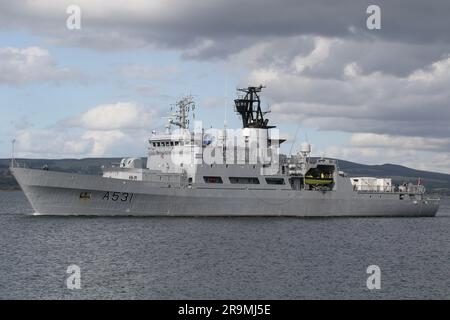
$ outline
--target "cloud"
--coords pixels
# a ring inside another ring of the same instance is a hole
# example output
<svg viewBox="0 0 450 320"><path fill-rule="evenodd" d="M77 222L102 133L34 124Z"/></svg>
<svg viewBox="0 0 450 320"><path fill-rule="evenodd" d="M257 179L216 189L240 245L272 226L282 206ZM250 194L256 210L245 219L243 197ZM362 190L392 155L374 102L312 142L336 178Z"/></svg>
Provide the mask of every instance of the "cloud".
<svg viewBox="0 0 450 320"><path fill-rule="evenodd" d="M59 158L64 158L71 157L75 158L90 157L139 155L144 156L146 151L146 147L148 131L144 130L125 131L119 130L89 130L81 132L66 130L63 131L52 128L50 129L30 129L17 132L16 144L17 156L24 157Z"/></svg>
<svg viewBox="0 0 450 320"><path fill-rule="evenodd" d="M344 145L328 151L351 159L379 161L386 156L387 161L416 162L422 167L434 162L441 168L448 168L448 140L450 136L450 55L450 18L450 2L438 0L422 1L378 0L382 15L381 30L369 31L366 27L366 9L370 1L344 0L336 7L328 1L256 0L244 1L213 0L133 1L133 5L121 0L101 1L78 0L82 13L82 30L69 31L65 27L66 9L72 0L56 1L5 1L0 3L0 29L30 32L58 45L100 50L104 53L142 48L177 52L184 59L223 61L241 77L239 86L265 84L264 98L271 102L271 122L280 124L293 122L325 131L349 132L351 137ZM122 103L99 106L59 123L61 128L66 126L65 141L56 141L70 150L83 152L108 153L129 136L141 134L155 115L138 104ZM31 81L58 81L68 76L65 68L59 68L46 50L12 53L10 49L0 68L0 83L19 84ZM178 75L179 68L130 64L121 66L115 70L128 81L132 78L160 80L168 75ZM155 94L152 85L127 85L138 94ZM205 105L216 105L218 101L204 96Z"/></svg>
<svg viewBox="0 0 450 320"><path fill-rule="evenodd" d="M450 134L450 93L447 89L450 85L450 55L444 55L439 60L415 69L404 75L380 71L371 71L361 66L356 56L354 61L340 58L332 53L337 45L342 53L348 50L348 54L340 54L347 57L352 55L354 44L343 40L323 39L319 38L313 41L314 47L308 52L280 60L274 54L272 61L267 56L271 51L250 50L253 56L248 76L242 80L242 84L265 84L267 88L264 93L264 97L274 102L271 107L273 120L280 122L295 122L315 127L321 130L335 130L349 132L359 132L405 136L422 136L440 138L448 138ZM231 61L236 64L246 64L247 59L242 60L248 53L234 56ZM322 66L334 64L328 74L319 72ZM264 64L254 62L262 60L267 62ZM270 43L265 46L266 49L272 47Z"/></svg>
<svg viewBox="0 0 450 320"><path fill-rule="evenodd" d="M445 59L440 60L433 63L425 69L420 69L413 72L408 78L409 80L414 81L418 81L426 85L429 83L440 81L440 82L444 82L448 81L449 77L448 71L450 70L450 53L449 56Z"/></svg>
<svg viewBox="0 0 450 320"><path fill-rule="evenodd" d="M135 144L135 139L132 139L130 136L119 130L105 130L99 131L89 130L81 135L81 140L85 141L91 145L89 152L91 154L101 156L106 154L111 153L112 149L115 148L122 147L126 144L130 143Z"/></svg>
<svg viewBox="0 0 450 320"><path fill-rule="evenodd" d="M381 41L423 44L448 43L450 39L448 13L450 9L450 3L440 0L420 1L380 0L376 3L381 7L382 17L382 29L375 32L370 31L366 28L367 8L373 2L356 0L343 0L336 6L325 0L314 1L302 0L298 1L286 0L277 1L261 0L238 1L234 0L199 0L194 3L188 0L174 0L169 2L162 0L147 1L143 0L133 1L133 5L124 0L97 1L81 0L76 1L82 11L82 30L70 31L65 28L66 8L74 2L70 0L54 1L3 1L0 5L0 27L7 28L25 29L67 45L106 50L127 50L131 48L150 47L167 48L183 51L186 57L203 59L207 58L224 57L242 50L259 42L275 38L286 38L296 35L302 35L352 39L371 38L374 42Z"/></svg>
<svg viewBox="0 0 450 320"><path fill-rule="evenodd" d="M75 134L65 131L60 130L57 132L51 129L27 129L23 130L19 130L16 135L16 148L18 156L49 157L47 156L53 157L58 156L62 157L69 156L90 154L93 147L93 141L82 139Z"/></svg>
<svg viewBox="0 0 450 320"><path fill-rule="evenodd" d="M24 49L9 47L2 47L0 50L0 84L17 85L34 82L43 82L48 81L57 82L69 79L75 77L75 72L67 68L58 68L56 63L47 50L39 47L29 47Z"/></svg>
<svg viewBox="0 0 450 320"><path fill-rule="evenodd" d="M447 138L435 138L413 137L394 136L386 134L358 133L354 133L350 139L350 143L352 146L366 148L379 148L383 149L386 148L409 150L438 151L436 152L450 152L450 140Z"/></svg>
<svg viewBox="0 0 450 320"><path fill-rule="evenodd" d="M306 68L310 69L314 68L328 58L330 54L330 50L333 40L328 39L324 38L315 38L315 44L314 49L305 56L299 54L293 59L293 63L295 70L299 73L304 72Z"/></svg>
<svg viewBox="0 0 450 320"><path fill-rule="evenodd" d="M393 163L400 164L418 169L448 173L450 172L450 140L447 138L435 138L413 137L396 136L385 134L353 133L345 146L326 148L327 155L335 157L344 157L349 160L353 161L368 162L379 164L388 163Z"/></svg>
<svg viewBox="0 0 450 320"><path fill-rule="evenodd" d="M75 158L94 156L98 157L103 156L145 155L147 139L152 126L156 126L159 120L158 110L143 107L132 102L118 102L116 103L96 106L77 116L61 120L54 125L47 128L24 128L16 131L17 147L17 155L24 157L77 157Z"/></svg>
<svg viewBox="0 0 450 320"><path fill-rule="evenodd" d="M398 163L424 169L450 172L448 160L450 152L450 91L450 52L445 45L433 45L430 49L409 43L390 43L380 39L371 44L365 39L333 38L294 36L288 40L279 38L257 44L229 57L229 64L242 66L251 70L241 80L241 84L267 85L262 97L271 103L270 123L281 125L293 123L323 131L352 133L349 141L340 141L338 146L317 150L318 154L368 163Z"/></svg>
<svg viewBox="0 0 450 320"><path fill-rule="evenodd" d="M388 75L400 77L406 77L418 69L425 68L431 64L444 58L450 53L450 43L438 43L428 46L412 43L394 42L369 38L352 39L342 38L332 38L316 36L295 35L290 37L275 38L258 42L229 57L230 64L240 62L242 66L253 70L258 68L273 69L294 74L301 74L313 78L331 78L342 79L346 74L342 71L352 65L358 67L361 74L368 75L378 71Z"/></svg>
<svg viewBox="0 0 450 320"><path fill-rule="evenodd" d="M150 125L155 123L159 118L159 114L157 110L152 108L146 108L131 102L119 102L112 104L105 104L97 106L77 116L66 119L60 122L64 126L75 127L79 127L90 130L105 130L128 129L138 129L149 128Z"/></svg>

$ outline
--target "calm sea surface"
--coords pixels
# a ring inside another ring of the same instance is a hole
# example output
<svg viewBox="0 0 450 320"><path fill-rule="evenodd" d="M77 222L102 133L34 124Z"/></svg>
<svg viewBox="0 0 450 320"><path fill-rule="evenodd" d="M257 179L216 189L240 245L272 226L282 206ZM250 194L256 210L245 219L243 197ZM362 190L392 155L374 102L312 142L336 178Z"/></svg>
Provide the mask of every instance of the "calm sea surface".
<svg viewBox="0 0 450 320"><path fill-rule="evenodd" d="M103 218L26 216L33 211L22 192L0 192L0 299L179 299L307 299L361 299L450 298L450 200L443 200L437 217L431 218L320 218L311 219L293 218ZM66 288L67 266L77 264L81 270L81 290L70 290ZM378 265L381 269L381 290L368 290L366 268L370 265Z"/></svg>

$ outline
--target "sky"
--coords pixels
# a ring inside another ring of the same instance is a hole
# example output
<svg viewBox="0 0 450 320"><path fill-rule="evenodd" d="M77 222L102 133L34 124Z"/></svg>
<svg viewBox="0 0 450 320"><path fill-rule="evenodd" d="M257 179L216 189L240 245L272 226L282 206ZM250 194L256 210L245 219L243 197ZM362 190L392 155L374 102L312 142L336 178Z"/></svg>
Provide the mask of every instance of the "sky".
<svg viewBox="0 0 450 320"><path fill-rule="evenodd" d="M171 106L183 95L192 94L196 102L196 119L202 119L205 127L222 128L226 117L228 127L239 127L240 119L235 115L232 103L238 87L265 85L262 95L263 107L271 111L268 117L290 141L285 143L285 150L297 152L301 141L307 139L312 145L313 155L331 157L369 164L393 163L420 169L450 173L450 2L442 0L376 1L352 0L331 1L317 0L240 0L69 0L28 0L14 1L0 0L0 158L11 157L11 141L15 138L16 156L32 158L64 158L145 156L148 138L152 130L162 130ZM370 4L380 7L380 29L368 29L366 21L372 15L366 11ZM80 29L66 27L72 16L66 11L71 4L80 7Z"/></svg>

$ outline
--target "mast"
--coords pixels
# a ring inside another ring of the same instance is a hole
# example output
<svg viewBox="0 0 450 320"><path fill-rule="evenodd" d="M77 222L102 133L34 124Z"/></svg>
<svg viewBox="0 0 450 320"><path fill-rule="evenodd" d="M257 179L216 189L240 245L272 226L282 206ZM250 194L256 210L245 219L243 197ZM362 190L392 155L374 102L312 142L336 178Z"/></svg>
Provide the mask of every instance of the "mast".
<svg viewBox="0 0 450 320"><path fill-rule="evenodd" d="M182 129L189 129L189 115L190 111L194 112L195 108L195 104L192 96L190 95L179 100L176 104L177 109L174 115L173 114L174 120L173 118L169 118L169 124L172 124L177 126L181 128Z"/></svg>
<svg viewBox="0 0 450 320"><path fill-rule="evenodd" d="M266 129L275 128L275 126L268 126L268 119L264 119L264 116L270 111L261 111L261 105L260 98L258 94L264 88L261 84L259 87L250 86L246 88L238 88L237 90L245 93L245 96L234 100L235 104L235 111L241 116L243 124L243 128L257 128Z"/></svg>

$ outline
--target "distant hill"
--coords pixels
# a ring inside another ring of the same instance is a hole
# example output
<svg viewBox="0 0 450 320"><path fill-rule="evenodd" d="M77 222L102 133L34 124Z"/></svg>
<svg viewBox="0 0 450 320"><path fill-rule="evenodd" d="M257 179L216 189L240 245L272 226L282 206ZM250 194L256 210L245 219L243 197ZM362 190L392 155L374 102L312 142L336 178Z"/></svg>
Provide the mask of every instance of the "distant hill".
<svg viewBox="0 0 450 320"><path fill-rule="evenodd" d="M122 158L87 158L85 159L17 159L18 163L24 164L29 168L42 168L45 164L52 170L57 171L70 172L86 174L101 174L101 165L109 166L112 164L118 164ZM14 178L9 171L10 159L0 159L0 190L18 190L20 188Z"/></svg>
<svg viewBox="0 0 450 320"><path fill-rule="evenodd" d="M444 194L450 195L450 174L446 174L413 169L399 165L392 164L374 165L368 165L351 162L343 160L339 160L339 169L345 172L351 177L361 176L386 177L392 178L394 183L408 182L417 183L417 179L421 178L422 182L426 187L429 192Z"/></svg>
<svg viewBox="0 0 450 320"><path fill-rule="evenodd" d="M360 176L387 177L393 178L394 183L409 182L416 183L420 177L430 193L436 193L450 195L450 174L447 174L417 170L399 165L392 164L374 165L368 165L351 162L343 160L339 160L339 169L345 172L351 177ZM18 162L25 165L30 168L41 168L47 164L51 170L69 172L88 174L100 174L102 165L107 166L120 163L121 158L88 158L84 159L17 159ZM10 159L0 159L0 190L15 190L20 189L15 180L9 171Z"/></svg>

